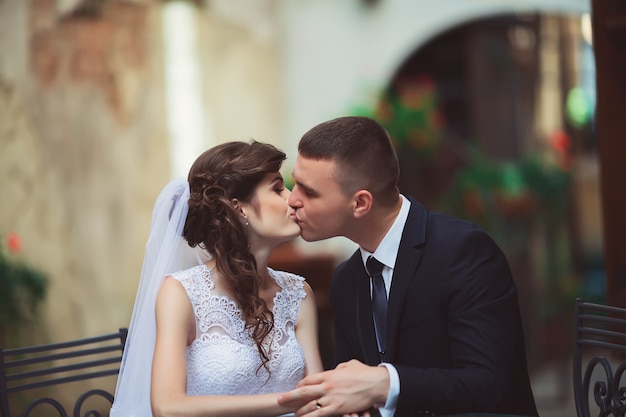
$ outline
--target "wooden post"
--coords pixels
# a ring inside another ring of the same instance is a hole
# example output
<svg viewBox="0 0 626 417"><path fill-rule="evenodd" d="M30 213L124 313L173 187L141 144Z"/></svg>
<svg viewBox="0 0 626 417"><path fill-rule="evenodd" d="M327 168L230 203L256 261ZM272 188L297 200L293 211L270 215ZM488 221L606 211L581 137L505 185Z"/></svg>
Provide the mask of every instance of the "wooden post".
<svg viewBox="0 0 626 417"><path fill-rule="evenodd" d="M592 15L594 46L596 65L597 104L596 115L597 138L599 150L601 199L603 212L605 266L607 277L607 303L613 305L626 307L626 181L624 177L626 173L626 0L592 0Z"/></svg>

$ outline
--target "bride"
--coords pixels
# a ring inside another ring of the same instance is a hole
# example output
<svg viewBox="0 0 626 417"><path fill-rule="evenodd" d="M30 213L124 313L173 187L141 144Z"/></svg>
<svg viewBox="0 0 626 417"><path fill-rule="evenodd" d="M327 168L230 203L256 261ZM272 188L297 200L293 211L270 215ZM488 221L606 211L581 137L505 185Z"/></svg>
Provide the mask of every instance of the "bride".
<svg viewBox="0 0 626 417"><path fill-rule="evenodd" d="M278 393L293 389L303 376L323 371L317 341L317 315L312 290L301 276L268 268L269 255L278 244L296 238L301 232L286 201L289 195L279 171L286 155L267 143L226 142L201 154L191 167L187 180L175 180L166 186L156 202L139 285L111 413L111 417L211 416L273 416L291 413L296 410L277 404Z"/></svg>

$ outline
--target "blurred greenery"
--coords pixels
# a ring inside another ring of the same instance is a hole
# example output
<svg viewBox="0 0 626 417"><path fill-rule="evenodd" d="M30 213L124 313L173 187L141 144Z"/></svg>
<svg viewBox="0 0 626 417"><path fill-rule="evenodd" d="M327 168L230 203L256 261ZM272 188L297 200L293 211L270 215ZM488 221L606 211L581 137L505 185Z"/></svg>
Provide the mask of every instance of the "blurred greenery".
<svg viewBox="0 0 626 417"><path fill-rule="evenodd" d="M8 246L12 253L8 253L4 243L0 244L0 344L5 344L22 335L22 330L37 317L38 308L47 295L48 279L43 273L31 267L18 258L15 252L19 251L19 243L12 243L16 246L11 247L11 242L15 242L16 236L9 236L13 239L7 239Z"/></svg>
<svg viewBox="0 0 626 417"><path fill-rule="evenodd" d="M552 222L562 221L567 208L567 198L572 173L539 154L532 154L515 161L495 161L489 158L480 150L472 146L468 147L466 165L457 172L450 188L441 195L438 205L441 209L475 222L488 230L492 230L500 225L501 221L526 221L539 219Z"/></svg>
<svg viewBox="0 0 626 417"><path fill-rule="evenodd" d="M439 97L435 83L430 77L423 75L413 77L401 77L383 95L376 108L372 109L366 106L356 106L351 113L375 118L388 131L395 146L400 149L407 146L416 151L416 155L421 159L428 159L440 150L442 134L445 124L443 113L439 108Z"/></svg>

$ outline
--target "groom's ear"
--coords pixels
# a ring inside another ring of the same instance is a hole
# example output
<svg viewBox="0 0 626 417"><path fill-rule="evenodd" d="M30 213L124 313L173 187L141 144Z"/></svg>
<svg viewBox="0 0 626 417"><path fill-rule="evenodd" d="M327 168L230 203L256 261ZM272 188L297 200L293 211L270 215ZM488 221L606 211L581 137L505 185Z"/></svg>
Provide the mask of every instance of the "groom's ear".
<svg viewBox="0 0 626 417"><path fill-rule="evenodd" d="M362 217L367 214L371 210L373 201L373 197L370 191L366 190L358 190L353 196L352 204L353 206L353 213L356 219Z"/></svg>

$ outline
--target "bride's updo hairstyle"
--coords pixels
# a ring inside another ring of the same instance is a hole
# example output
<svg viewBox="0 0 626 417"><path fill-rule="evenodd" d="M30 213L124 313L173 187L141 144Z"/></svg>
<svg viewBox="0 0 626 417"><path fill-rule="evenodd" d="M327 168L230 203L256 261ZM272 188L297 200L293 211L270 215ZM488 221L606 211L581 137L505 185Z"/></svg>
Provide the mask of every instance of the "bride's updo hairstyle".
<svg viewBox="0 0 626 417"><path fill-rule="evenodd" d="M191 247L199 246L207 250L215 259L217 269L234 294L235 300L240 306L244 320L260 353L264 367L269 359L268 353L262 348L262 342L273 327L273 315L263 299L259 297L259 287L262 280L256 270L256 261L249 249L245 220L234 206L231 200L236 199L242 202L251 203L254 197L256 188L267 174L279 171L287 155L271 145L254 141L248 142L229 142L214 147L201 154L192 165L188 178L190 190L189 209L183 232L183 236Z"/></svg>

